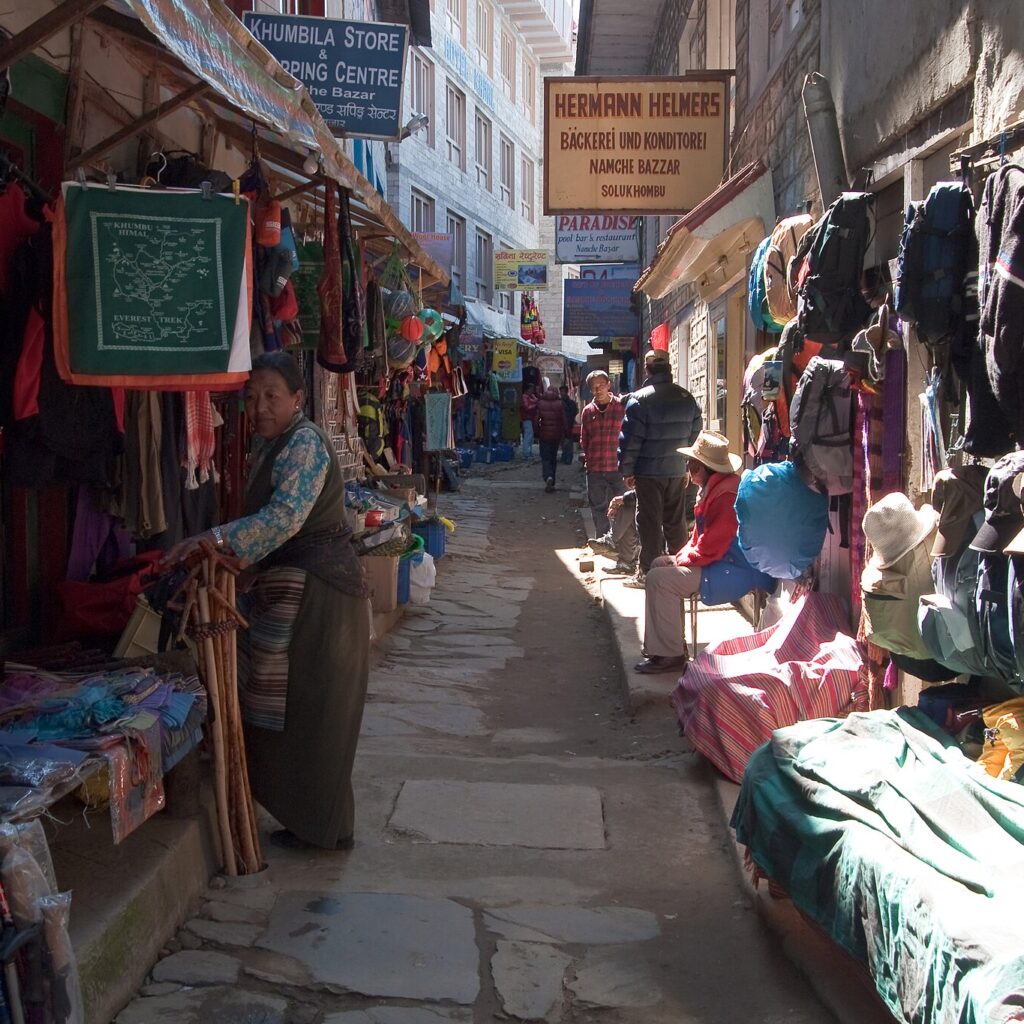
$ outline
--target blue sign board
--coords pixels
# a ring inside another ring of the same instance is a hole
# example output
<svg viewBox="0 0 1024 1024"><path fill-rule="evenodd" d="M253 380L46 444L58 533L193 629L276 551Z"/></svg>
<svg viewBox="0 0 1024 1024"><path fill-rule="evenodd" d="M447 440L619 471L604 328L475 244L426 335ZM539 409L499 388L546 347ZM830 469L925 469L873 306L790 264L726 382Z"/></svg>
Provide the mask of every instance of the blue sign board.
<svg viewBox="0 0 1024 1024"><path fill-rule="evenodd" d="M408 42L408 26L373 22L328 20L324 18L244 12L243 19L245 26L288 72L303 83L330 129L336 136L397 140L401 134L402 80Z"/></svg>
<svg viewBox="0 0 1024 1024"><path fill-rule="evenodd" d="M565 279L564 288L563 335L588 335L620 337L634 337L638 331L638 317L629 306L635 279L613 277L606 279Z"/></svg>

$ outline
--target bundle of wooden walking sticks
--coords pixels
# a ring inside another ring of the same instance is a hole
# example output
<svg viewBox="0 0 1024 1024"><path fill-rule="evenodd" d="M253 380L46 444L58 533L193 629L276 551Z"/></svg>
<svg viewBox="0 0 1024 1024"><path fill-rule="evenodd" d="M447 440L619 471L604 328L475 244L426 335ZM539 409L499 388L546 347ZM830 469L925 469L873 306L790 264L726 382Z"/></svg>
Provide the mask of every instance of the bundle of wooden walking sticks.
<svg viewBox="0 0 1024 1024"><path fill-rule="evenodd" d="M239 569L235 559L223 556L212 544L202 543L199 550L186 559L187 576L168 605L181 614L177 641L187 635L194 640L200 659L200 670L208 690L211 712L209 722L212 744L216 806L224 872L230 876L253 874L263 869L255 811L249 784L238 691L237 629L248 629L248 623L236 608L236 579Z"/></svg>

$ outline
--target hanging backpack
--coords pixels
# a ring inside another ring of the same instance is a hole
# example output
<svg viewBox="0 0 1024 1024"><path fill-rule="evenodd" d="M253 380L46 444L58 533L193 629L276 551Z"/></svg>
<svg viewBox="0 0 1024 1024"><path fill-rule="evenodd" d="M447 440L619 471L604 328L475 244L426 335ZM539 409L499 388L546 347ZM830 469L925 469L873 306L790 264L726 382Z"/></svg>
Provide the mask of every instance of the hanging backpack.
<svg viewBox="0 0 1024 1024"><path fill-rule="evenodd" d="M970 190L959 183L947 182L934 185L925 201L912 203L907 207L897 263L897 281L895 291L895 311L902 320L916 324L918 337L927 344L935 345L956 338L963 325L965 281L971 256L975 209Z"/></svg>
<svg viewBox="0 0 1024 1024"><path fill-rule="evenodd" d="M792 462L764 464L744 474L739 485L735 506L738 522L738 539L744 555L751 566L777 579L797 579L820 554L828 526L828 500L826 496L807 487Z"/></svg>
<svg viewBox="0 0 1024 1024"><path fill-rule="evenodd" d="M821 341L842 341L867 324L872 310L860 291L865 258L871 232L869 211L873 202L872 194L846 192L833 202L824 215L803 239L806 244L799 247L798 254L807 249L796 275L798 319L803 336Z"/></svg>
<svg viewBox="0 0 1024 1024"><path fill-rule="evenodd" d="M387 424L381 403L377 395L371 391L363 391L360 396L360 404L357 417L359 433L369 455L375 459L379 458L384 452L388 430Z"/></svg>
<svg viewBox="0 0 1024 1024"><path fill-rule="evenodd" d="M1009 557L1002 553L975 552L979 555L975 595L978 623L981 635L981 653L992 670L987 674L994 675L1008 683L1018 680L1018 667L1010 631L1009 570Z"/></svg>
<svg viewBox="0 0 1024 1024"><path fill-rule="evenodd" d="M772 231L765 254L764 275L765 300L770 320L777 325L779 330L797 314L796 297L790 286L789 266L797 251L801 240L814 224L813 218L807 213L782 219Z"/></svg>
<svg viewBox="0 0 1024 1024"><path fill-rule="evenodd" d="M814 356L810 361L800 379L791 404L790 419L792 441L791 456L806 483L829 495L846 494L852 492L853 476L852 424L853 409L852 392L843 362Z"/></svg>
<svg viewBox="0 0 1024 1024"><path fill-rule="evenodd" d="M744 451L749 456L756 457L766 405L763 391L765 376L765 363L773 360L777 349L773 348L754 355L748 363L743 379L743 391L740 408L744 442Z"/></svg>
<svg viewBox="0 0 1024 1024"><path fill-rule="evenodd" d="M765 259L771 240L770 236L762 240L755 250L748 277L748 309L756 330L779 332L783 326L777 324L769 315L766 301L765 280Z"/></svg>

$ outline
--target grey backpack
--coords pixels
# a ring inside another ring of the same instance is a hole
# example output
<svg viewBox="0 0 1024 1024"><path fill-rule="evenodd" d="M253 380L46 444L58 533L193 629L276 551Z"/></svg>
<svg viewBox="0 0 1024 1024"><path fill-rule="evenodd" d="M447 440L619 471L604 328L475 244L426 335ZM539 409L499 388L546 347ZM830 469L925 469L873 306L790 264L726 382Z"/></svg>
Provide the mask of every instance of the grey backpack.
<svg viewBox="0 0 1024 1024"><path fill-rule="evenodd" d="M815 356L810 360L799 381L790 406L790 420L792 439L791 456L807 485L830 495L846 494L852 492L853 478L852 424L853 402L850 383L842 361Z"/></svg>

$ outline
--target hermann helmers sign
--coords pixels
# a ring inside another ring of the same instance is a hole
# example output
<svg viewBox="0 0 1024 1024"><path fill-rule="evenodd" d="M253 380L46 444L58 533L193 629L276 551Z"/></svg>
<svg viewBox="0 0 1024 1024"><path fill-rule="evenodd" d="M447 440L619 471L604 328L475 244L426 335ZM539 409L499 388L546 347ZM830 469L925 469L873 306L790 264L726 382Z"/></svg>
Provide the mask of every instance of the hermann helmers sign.
<svg viewBox="0 0 1024 1024"><path fill-rule="evenodd" d="M729 75L715 72L700 75L663 78L545 78L545 213L684 213L715 191L723 176L728 135Z"/></svg>
<svg viewBox="0 0 1024 1024"><path fill-rule="evenodd" d="M246 12L243 17L245 26L288 72L303 83L327 124L335 135L364 138L399 139L401 128L402 75L406 57L408 26L384 23L328 20L323 18Z"/></svg>

